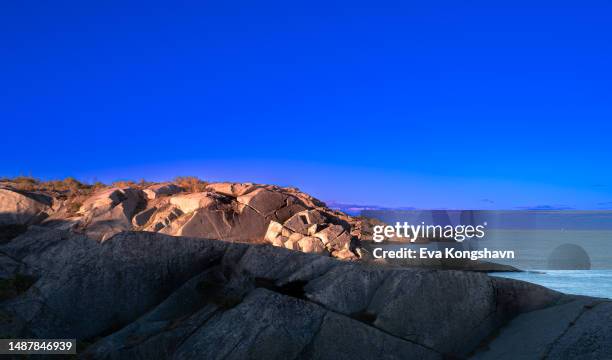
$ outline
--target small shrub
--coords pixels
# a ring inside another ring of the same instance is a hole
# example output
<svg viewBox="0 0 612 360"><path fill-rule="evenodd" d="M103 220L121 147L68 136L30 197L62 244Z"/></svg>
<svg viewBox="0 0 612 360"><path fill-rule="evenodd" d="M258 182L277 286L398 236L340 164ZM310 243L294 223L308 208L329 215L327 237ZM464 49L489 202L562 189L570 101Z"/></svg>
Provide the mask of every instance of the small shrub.
<svg viewBox="0 0 612 360"><path fill-rule="evenodd" d="M71 202L68 206L67 210L70 215L76 215L80 209L82 205L82 203L77 201L73 202Z"/></svg>
<svg viewBox="0 0 612 360"><path fill-rule="evenodd" d="M144 179L141 179L137 182L130 180L125 180L117 181L112 184L115 187L122 187L120 188L129 187L139 189L143 189L148 186L152 184Z"/></svg>
<svg viewBox="0 0 612 360"><path fill-rule="evenodd" d="M194 176L180 176L175 178L174 182L179 186L185 190L191 192L200 192L205 191L205 189L208 184L207 182L203 181L198 178Z"/></svg>
<svg viewBox="0 0 612 360"><path fill-rule="evenodd" d="M61 192L63 197L71 197L79 195L88 194L96 187L105 187L105 185L101 183L96 183L94 186L83 183L72 177L68 177L62 180L53 180L43 181L30 177L20 176L10 179L3 179L3 181L9 183L18 190L31 191L48 191Z"/></svg>
<svg viewBox="0 0 612 360"><path fill-rule="evenodd" d="M136 187L136 183L134 181L128 180L124 180L126 181L117 181L112 183L112 186L115 187L121 188L130 187Z"/></svg>
<svg viewBox="0 0 612 360"><path fill-rule="evenodd" d="M27 176L20 176L16 177L11 180L15 185L16 189L28 191L34 190L38 187L39 183L40 182L36 179L32 177Z"/></svg>
<svg viewBox="0 0 612 360"><path fill-rule="evenodd" d="M66 177L62 182L62 184L67 190L76 191L83 188L87 187L82 183L72 177Z"/></svg>
<svg viewBox="0 0 612 360"><path fill-rule="evenodd" d="M12 179L13 182L19 184L38 184L39 182L38 180L32 177L28 176L19 176Z"/></svg>
<svg viewBox="0 0 612 360"><path fill-rule="evenodd" d="M98 181L99 182L95 182L91 187L91 190L95 192L96 191L103 189L107 187L105 184Z"/></svg>

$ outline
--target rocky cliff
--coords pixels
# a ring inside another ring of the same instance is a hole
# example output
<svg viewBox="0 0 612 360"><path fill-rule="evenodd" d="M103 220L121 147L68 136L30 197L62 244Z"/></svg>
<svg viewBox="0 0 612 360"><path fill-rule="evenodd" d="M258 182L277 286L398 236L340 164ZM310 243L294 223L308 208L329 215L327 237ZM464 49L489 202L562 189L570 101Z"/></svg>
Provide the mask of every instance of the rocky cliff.
<svg viewBox="0 0 612 360"><path fill-rule="evenodd" d="M356 259L360 256L358 244L361 239L371 238L368 222L327 208L324 203L294 188L246 183L211 183L195 192L173 183L165 183L123 187L104 187L86 191L55 191L41 187L29 191L21 190L9 182L0 185L0 226L17 224L26 225L36 224L57 229L66 229L102 242L123 231L148 231L177 236L187 236L236 242L267 243L294 250L329 255L344 259Z"/></svg>

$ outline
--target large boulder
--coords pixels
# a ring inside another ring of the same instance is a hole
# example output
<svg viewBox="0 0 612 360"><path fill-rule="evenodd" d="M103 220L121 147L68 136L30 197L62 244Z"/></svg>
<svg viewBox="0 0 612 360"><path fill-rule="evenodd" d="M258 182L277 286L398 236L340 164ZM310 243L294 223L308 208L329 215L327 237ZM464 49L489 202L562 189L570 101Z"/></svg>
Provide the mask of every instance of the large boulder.
<svg viewBox="0 0 612 360"><path fill-rule="evenodd" d="M234 208L234 204L215 204L218 206L212 206L201 208L181 216L159 231L168 235L182 236L186 236L233 241L257 243L262 242L265 235L267 224L267 220L256 211L248 207L238 210Z"/></svg>
<svg viewBox="0 0 612 360"><path fill-rule="evenodd" d="M178 185L171 183L160 183L162 184L157 184L150 186L143 190L144 195L150 200L155 199L161 196L173 195L181 192L182 190Z"/></svg>
<svg viewBox="0 0 612 360"><path fill-rule="evenodd" d="M305 210L295 214L284 223L283 225L292 231L300 233L304 235L313 235L317 230L318 226L325 226L327 223L327 219L324 214L317 210Z"/></svg>
<svg viewBox="0 0 612 360"><path fill-rule="evenodd" d="M323 243L316 237L307 236L301 238L298 242L299 250L308 253L318 253L318 254L326 252L326 249Z"/></svg>
<svg viewBox="0 0 612 360"><path fill-rule="evenodd" d="M312 235L320 239L325 246L332 249L341 249L348 248L350 244L351 237L346 228L345 228L340 225L331 225Z"/></svg>
<svg viewBox="0 0 612 360"><path fill-rule="evenodd" d="M273 220L283 222L298 212L306 209L306 206L297 198L280 191L275 191L264 188L259 188L238 197L237 200L243 207L247 207L255 211L267 220Z"/></svg>
<svg viewBox="0 0 612 360"><path fill-rule="evenodd" d="M0 225L27 224L33 224L38 223L48 216L47 212L52 205L52 198L45 195L22 191L18 191L10 188L0 188Z"/></svg>
<svg viewBox="0 0 612 360"><path fill-rule="evenodd" d="M83 203L78 212L81 217L77 229L84 232L90 237L100 241L104 241L120 232L132 229L132 217L143 204L143 196L140 190L129 188L112 188L97 193L90 197Z"/></svg>
<svg viewBox="0 0 612 360"><path fill-rule="evenodd" d="M222 197L215 193L209 192L201 192L197 193L194 193L177 196L170 198L170 203L180 209L184 213L191 213L199 209L205 209L211 207L217 206L221 203Z"/></svg>

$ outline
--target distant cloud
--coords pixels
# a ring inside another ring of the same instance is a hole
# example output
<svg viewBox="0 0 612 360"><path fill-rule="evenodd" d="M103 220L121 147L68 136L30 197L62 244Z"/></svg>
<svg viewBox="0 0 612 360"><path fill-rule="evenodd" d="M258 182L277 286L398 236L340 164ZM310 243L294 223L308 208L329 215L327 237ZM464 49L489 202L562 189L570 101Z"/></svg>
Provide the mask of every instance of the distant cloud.
<svg viewBox="0 0 612 360"><path fill-rule="evenodd" d="M485 199L481 199L481 201L486 203L493 204L496 202L490 199L486 198Z"/></svg>
<svg viewBox="0 0 612 360"><path fill-rule="evenodd" d="M575 208L565 205L536 205L534 206L527 206L517 207L517 209L524 210L541 210L545 211L564 210L572 210Z"/></svg>

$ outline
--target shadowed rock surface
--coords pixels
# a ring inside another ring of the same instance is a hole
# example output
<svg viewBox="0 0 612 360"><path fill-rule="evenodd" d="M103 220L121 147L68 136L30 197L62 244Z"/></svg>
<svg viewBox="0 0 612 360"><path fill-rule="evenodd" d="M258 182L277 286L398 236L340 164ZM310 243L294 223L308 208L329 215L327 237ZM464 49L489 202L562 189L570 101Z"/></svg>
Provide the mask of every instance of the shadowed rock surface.
<svg viewBox="0 0 612 360"><path fill-rule="evenodd" d="M521 359L610 359L612 355L612 301L585 297L574 297L558 305L527 313L519 316L513 320L489 343L484 347L478 350L473 358L481 360L488 359L514 360Z"/></svg>
<svg viewBox="0 0 612 360"><path fill-rule="evenodd" d="M578 300L539 286L513 280L492 278L485 274L472 272L378 267L264 245L252 245L144 232L122 232L101 243L70 231L31 226L28 231L0 245L0 259L10 265L3 276L26 276L33 279L27 287L0 302L0 333L13 337L56 338L77 338L82 346L89 345L81 357L99 359L133 359L166 358L189 359L207 354L207 358L252 359L342 359L399 358L440 359L449 356L466 357L487 340L492 350L521 351L509 342L504 342L504 332L492 343L489 338L509 320L520 314L506 329L511 329L522 317L537 314L546 319ZM611 322L587 321L588 314L583 314L584 320L575 322L560 338L544 339L548 355L559 351L579 351L589 329L607 339ZM611 313L601 299L600 304L585 311L598 311L591 317L604 318ZM541 322L530 322L532 332L550 330L538 327ZM592 349L591 354L602 354L606 349Z"/></svg>
<svg viewBox="0 0 612 360"><path fill-rule="evenodd" d="M41 194L5 188L0 188L0 225L25 224L29 224L38 223L48 216L48 211L52 203L52 198Z"/></svg>

